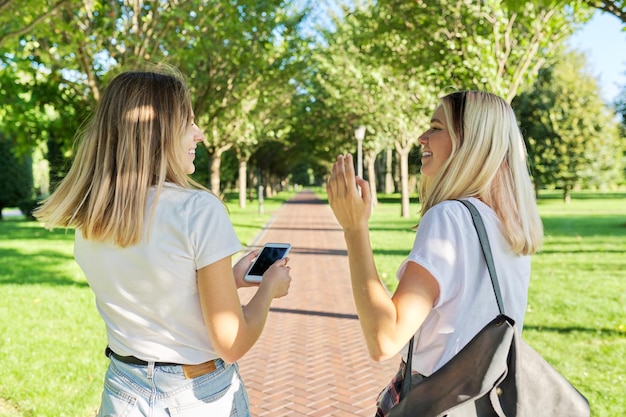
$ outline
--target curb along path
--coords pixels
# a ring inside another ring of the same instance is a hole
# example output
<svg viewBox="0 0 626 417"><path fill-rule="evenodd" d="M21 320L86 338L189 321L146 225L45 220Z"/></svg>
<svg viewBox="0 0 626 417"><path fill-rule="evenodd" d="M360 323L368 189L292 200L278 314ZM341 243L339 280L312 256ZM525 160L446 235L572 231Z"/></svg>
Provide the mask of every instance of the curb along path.
<svg viewBox="0 0 626 417"><path fill-rule="evenodd" d="M241 374L248 391L252 416L334 416L375 416L375 397L396 373L400 356L381 363L370 360L357 317L351 289L347 253L342 231L328 206L310 191L303 191L287 202L275 213L272 220L254 241L259 246L267 242L291 242L290 262L292 279L289 295L273 302L263 334L255 346L239 361ZM239 289L242 302L246 303L255 291L250 289Z"/></svg>

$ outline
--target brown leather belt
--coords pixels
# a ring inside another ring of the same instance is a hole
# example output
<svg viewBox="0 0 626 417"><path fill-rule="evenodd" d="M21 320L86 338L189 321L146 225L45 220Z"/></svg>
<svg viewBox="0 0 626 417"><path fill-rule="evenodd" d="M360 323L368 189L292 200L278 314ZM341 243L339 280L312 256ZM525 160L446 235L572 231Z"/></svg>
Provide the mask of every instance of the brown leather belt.
<svg viewBox="0 0 626 417"><path fill-rule="evenodd" d="M187 379L192 379L213 372L216 368L215 360L211 360L200 364L192 365L164 362L155 362L155 366L182 366L184 374ZM148 366L149 362L140 359L133 356L122 356L117 354L108 347L105 350L105 354L108 358L112 356L119 361L124 363L143 366Z"/></svg>

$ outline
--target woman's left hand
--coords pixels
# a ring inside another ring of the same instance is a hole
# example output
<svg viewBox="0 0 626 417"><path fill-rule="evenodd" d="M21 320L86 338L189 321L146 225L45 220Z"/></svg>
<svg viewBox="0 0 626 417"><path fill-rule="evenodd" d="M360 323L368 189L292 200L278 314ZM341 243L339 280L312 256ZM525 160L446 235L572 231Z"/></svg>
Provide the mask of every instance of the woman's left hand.
<svg viewBox="0 0 626 417"><path fill-rule="evenodd" d="M236 286L237 288L257 286L260 284L254 283L248 282L243 280L245 274L258 254L259 250L254 250L241 258L233 267L233 272L235 279Z"/></svg>
<svg viewBox="0 0 626 417"><path fill-rule="evenodd" d="M371 212L371 196L368 182L355 175L352 155L348 154L345 156L339 155L336 162L333 165L332 171L326 187L329 204L334 214L344 231L361 230L368 228L368 223Z"/></svg>

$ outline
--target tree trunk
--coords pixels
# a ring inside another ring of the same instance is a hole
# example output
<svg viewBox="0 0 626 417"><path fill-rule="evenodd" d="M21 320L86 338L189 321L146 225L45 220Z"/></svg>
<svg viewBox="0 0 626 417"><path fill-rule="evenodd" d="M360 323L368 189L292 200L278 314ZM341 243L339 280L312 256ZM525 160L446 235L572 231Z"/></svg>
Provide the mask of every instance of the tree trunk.
<svg viewBox="0 0 626 417"><path fill-rule="evenodd" d="M563 196L564 202L565 204L569 204L571 201L571 191L572 187L571 184L566 184L564 187Z"/></svg>
<svg viewBox="0 0 626 417"><path fill-rule="evenodd" d="M371 203L373 207L378 205L377 193L376 180L376 172L375 167L376 151L370 151L365 154L365 163L367 168L368 176L368 180L370 187L370 192L372 201Z"/></svg>
<svg viewBox="0 0 626 417"><path fill-rule="evenodd" d="M210 188L212 192L216 195L220 195L220 187L221 161L221 156L224 150L219 149L214 149L214 152L209 154L210 162Z"/></svg>
<svg viewBox="0 0 626 417"><path fill-rule="evenodd" d="M394 184L392 168L393 168L393 149L389 147L386 151L385 162L386 169L385 170L385 186L384 190L387 195L394 193Z"/></svg>
<svg viewBox="0 0 626 417"><path fill-rule="evenodd" d="M410 218L409 189L409 179L408 158L411 147L403 148L397 146L396 150L398 154L400 162L400 172L401 194L401 218Z"/></svg>
<svg viewBox="0 0 626 417"><path fill-rule="evenodd" d="M247 192L247 160L241 158L239 161L238 173L239 187L239 208L245 208L247 200L246 196Z"/></svg>

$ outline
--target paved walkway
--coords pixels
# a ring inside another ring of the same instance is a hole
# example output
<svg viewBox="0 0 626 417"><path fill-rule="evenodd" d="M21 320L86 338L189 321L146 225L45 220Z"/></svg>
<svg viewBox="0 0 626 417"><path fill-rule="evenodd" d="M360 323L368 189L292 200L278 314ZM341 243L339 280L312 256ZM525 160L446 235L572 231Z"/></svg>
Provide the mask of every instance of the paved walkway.
<svg viewBox="0 0 626 417"><path fill-rule="evenodd" d="M397 371L399 357L381 363L370 360L356 314L351 290L347 255L343 234L330 209L311 192L303 191L283 205L256 239L254 244L260 246L267 242L291 242L292 248L289 256L293 279L289 295L274 301L263 333L259 341L239 362L242 376L250 397L252 416L284 416L375 416L375 397ZM240 294L244 303L253 294L253 290L241 289Z"/></svg>

